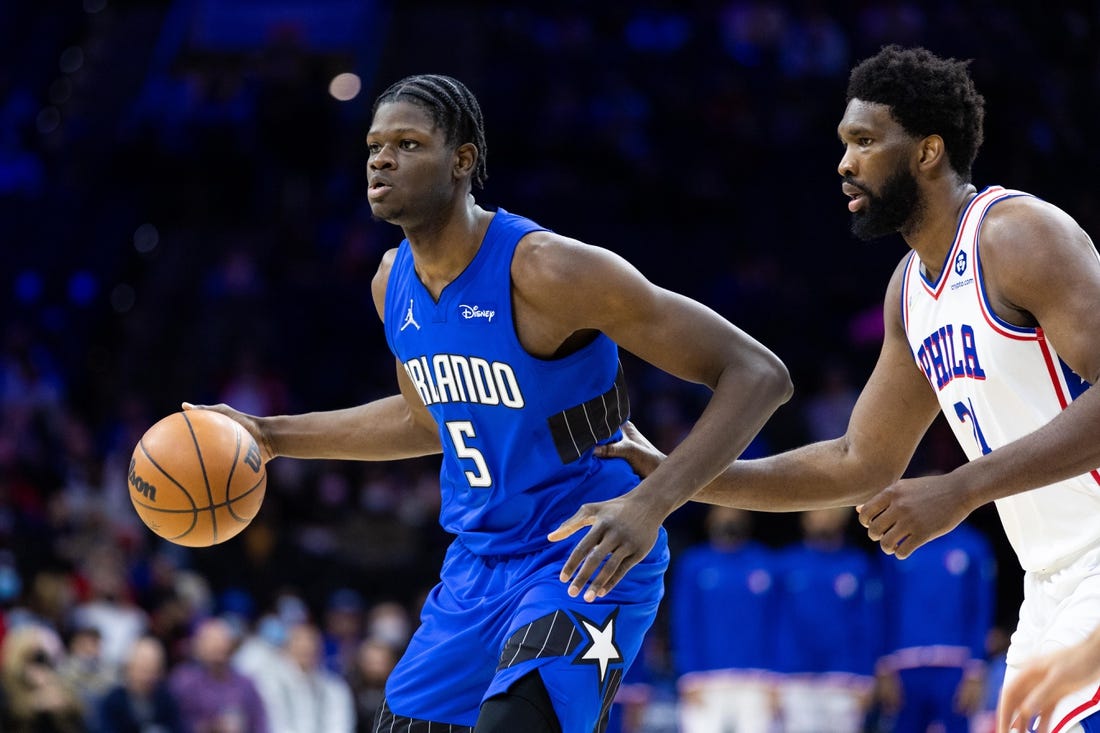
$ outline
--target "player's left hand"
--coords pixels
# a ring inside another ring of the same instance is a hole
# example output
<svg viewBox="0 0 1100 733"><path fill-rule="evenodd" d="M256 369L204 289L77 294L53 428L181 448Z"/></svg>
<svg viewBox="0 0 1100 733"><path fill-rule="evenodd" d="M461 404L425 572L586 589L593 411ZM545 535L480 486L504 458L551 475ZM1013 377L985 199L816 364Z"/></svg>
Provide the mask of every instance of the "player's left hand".
<svg viewBox="0 0 1100 733"><path fill-rule="evenodd" d="M629 420L622 425L622 436L620 440L607 444L597 445L594 450L595 455L604 458L620 458L626 460L638 476L644 478L653 472L667 456L656 448Z"/></svg>
<svg viewBox="0 0 1100 733"><path fill-rule="evenodd" d="M1004 686L997 709L997 733L1009 733L1031 731L1038 733L1048 733L1052 727L1054 710L1061 699L1100 677L1097 670L1094 634L1088 641L1027 661L1020 671Z"/></svg>
<svg viewBox="0 0 1100 733"><path fill-rule="evenodd" d="M588 585L583 597L587 603L605 595L623 578L630 568L646 557L655 544L664 517L644 506L644 502L631 499L631 495L627 494L607 501L583 504L576 513L547 536L551 542L562 541L585 527L591 528L577 544L564 565L560 575L561 582L570 582L568 594L575 597Z"/></svg>
<svg viewBox="0 0 1100 733"><path fill-rule="evenodd" d="M879 543L883 552L904 559L924 544L952 530L969 514L969 509L960 503L958 494L945 475L901 480L884 489L857 509L860 523L866 528L870 539Z"/></svg>

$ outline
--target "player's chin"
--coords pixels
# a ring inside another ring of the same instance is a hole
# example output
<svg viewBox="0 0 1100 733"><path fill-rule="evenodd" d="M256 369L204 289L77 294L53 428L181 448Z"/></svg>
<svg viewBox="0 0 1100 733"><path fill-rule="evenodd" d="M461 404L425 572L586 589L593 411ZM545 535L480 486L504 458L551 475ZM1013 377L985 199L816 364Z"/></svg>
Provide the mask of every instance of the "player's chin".
<svg viewBox="0 0 1100 733"><path fill-rule="evenodd" d="M374 219L393 224L400 224L402 209L395 205L386 201L371 201L370 205L372 216Z"/></svg>

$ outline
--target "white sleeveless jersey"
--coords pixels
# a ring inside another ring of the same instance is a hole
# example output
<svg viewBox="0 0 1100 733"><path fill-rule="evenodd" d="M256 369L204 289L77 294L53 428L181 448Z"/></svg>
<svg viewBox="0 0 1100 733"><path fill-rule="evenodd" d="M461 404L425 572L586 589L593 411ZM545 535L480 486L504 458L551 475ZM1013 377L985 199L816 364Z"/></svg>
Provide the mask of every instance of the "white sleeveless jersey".
<svg viewBox="0 0 1100 733"><path fill-rule="evenodd" d="M982 277L979 230L988 209L998 201L1029 194L992 186L977 194L963 213L954 242L936 282L929 282L914 251L905 266L901 304L905 330L917 364L937 394L942 410L970 461L1044 426L1089 386L1060 360L1040 328L1021 328L997 318L989 304ZM1024 570L1051 571L1100 541L1100 473L1094 472L995 501L1009 540Z"/></svg>

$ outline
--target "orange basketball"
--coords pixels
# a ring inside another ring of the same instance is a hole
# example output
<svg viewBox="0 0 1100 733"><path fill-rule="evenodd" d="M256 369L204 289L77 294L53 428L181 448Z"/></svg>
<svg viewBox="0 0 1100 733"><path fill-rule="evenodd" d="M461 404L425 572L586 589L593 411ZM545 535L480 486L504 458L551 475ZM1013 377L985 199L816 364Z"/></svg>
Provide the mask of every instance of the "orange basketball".
<svg viewBox="0 0 1100 733"><path fill-rule="evenodd" d="M266 474L257 443L246 430L231 418L210 410L196 409L171 414L151 426L134 449L128 474L130 497L139 517L157 535L176 544L194 547L204 547L224 542L241 532L258 512L265 494Z"/></svg>

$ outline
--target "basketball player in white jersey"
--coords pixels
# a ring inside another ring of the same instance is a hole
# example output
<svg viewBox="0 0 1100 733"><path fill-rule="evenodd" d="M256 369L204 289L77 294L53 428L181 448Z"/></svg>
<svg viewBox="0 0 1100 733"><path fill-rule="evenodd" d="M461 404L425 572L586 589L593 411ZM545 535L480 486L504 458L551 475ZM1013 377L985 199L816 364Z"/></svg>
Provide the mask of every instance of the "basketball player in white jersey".
<svg viewBox="0 0 1100 733"><path fill-rule="evenodd" d="M979 190L971 183L971 166L982 140L983 100L974 87L964 62L939 58L924 50L890 46L858 65L850 76L846 109L837 131L845 150L838 167L856 235L865 240L899 232L910 247L890 279L885 298L885 338L879 360L856 405L845 436L763 459L737 462L693 498L748 509L786 511L838 505L860 506L860 521L885 552L903 559L926 542L951 530L975 508L995 500L1008 537L1026 573L1024 602L1008 654L1008 683L1027 659L1065 649L1085 638L1100 621L1100 391L1087 388L1100 377L1100 257L1086 233L1062 210L1033 196L996 187ZM623 533L616 517L639 514L629 497L586 506L551 535L553 540L592 524L564 568L563 579L575 592L589 583L599 596L623 573L614 543L601 540L611 532ZM925 431L942 409L970 461L945 475L899 481ZM1063 696L1041 724L1058 733L1100 730L1100 692L1094 683ZM626 440L601 452L629 459L643 476L655 468L661 457L635 430L628 430ZM609 553L616 573L596 572L596 562Z"/></svg>
<svg viewBox="0 0 1100 733"><path fill-rule="evenodd" d="M1039 715L1041 723L1036 730L1040 733L1048 733L1050 713L1062 697L1091 682L1100 682L1100 627L1097 627L1086 639L1070 648L1029 660L1009 684L1005 685L998 712L997 733L1008 733L1018 721L1028 721Z"/></svg>

